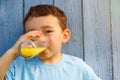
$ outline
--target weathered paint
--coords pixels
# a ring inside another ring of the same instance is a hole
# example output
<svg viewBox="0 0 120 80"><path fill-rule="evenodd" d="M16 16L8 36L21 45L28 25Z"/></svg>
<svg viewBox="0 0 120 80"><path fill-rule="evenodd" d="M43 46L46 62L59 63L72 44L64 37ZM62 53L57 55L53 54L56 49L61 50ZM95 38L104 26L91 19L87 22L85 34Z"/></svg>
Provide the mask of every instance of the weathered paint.
<svg viewBox="0 0 120 80"><path fill-rule="evenodd" d="M120 5L120 1L118 0L74 0L26 0L0 0L0 50L0 55L4 54L4 52L12 46L23 32L23 23L22 25L23 18L28 11L30 7L39 4L49 4L54 5L58 7L64 11L67 14L68 18L68 28L71 29L71 38L69 42L63 48L62 52L64 53L73 55L81 58L85 60L87 64L88 64L92 67L96 74L102 78L104 80L120 80L120 49L119 51L120 45L120 35L119 37L120 29L120 10L119 12Z"/></svg>

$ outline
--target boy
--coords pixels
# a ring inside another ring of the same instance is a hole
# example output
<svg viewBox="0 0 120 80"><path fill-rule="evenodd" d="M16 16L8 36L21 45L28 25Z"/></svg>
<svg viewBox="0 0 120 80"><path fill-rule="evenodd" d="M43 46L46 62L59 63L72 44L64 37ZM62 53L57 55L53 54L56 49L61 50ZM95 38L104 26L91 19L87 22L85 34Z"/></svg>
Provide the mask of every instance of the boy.
<svg viewBox="0 0 120 80"><path fill-rule="evenodd" d="M95 74L91 68L85 63L80 59L66 54L62 54L61 51L62 44L64 44L69 40L70 36L70 30L66 28L67 20L66 16L63 11L54 6L50 5L36 5L38 6L31 7L30 10L26 16L24 20L24 26L25 34L20 37L13 47L6 51L2 57L0 59L0 80L100 80ZM18 55L21 55L18 50L18 45L19 47L20 43L26 40L30 40L33 39L36 38L41 43L46 45L47 49L38 55L31 59L26 59Z"/></svg>

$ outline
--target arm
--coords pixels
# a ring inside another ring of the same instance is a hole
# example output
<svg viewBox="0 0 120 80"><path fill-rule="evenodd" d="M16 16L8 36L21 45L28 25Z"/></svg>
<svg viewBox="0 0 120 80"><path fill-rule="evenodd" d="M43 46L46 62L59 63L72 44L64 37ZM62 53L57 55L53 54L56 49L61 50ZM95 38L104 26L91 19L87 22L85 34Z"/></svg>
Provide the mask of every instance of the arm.
<svg viewBox="0 0 120 80"><path fill-rule="evenodd" d="M18 40L14 45L14 46L6 51L3 55L3 56L0 57L0 80L5 80L4 77L10 65L15 58L20 55L18 49L19 44L23 41L26 40L28 40L34 37L39 37L39 31L33 31L29 32L21 36Z"/></svg>
<svg viewBox="0 0 120 80"><path fill-rule="evenodd" d="M1 58L0 56L0 80L4 80L4 77L7 70L12 62L18 55L18 53L17 55L15 51L12 47L11 49L7 50Z"/></svg>
<svg viewBox="0 0 120 80"><path fill-rule="evenodd" d="M22 40L23 42L22 38L23 39L22 35L18 40L14 45L14 46L6 51L0 58L0 80L5 80L4 77L10 65L14 59L18 56L19 56L18 47L21 42Z"/></svg>

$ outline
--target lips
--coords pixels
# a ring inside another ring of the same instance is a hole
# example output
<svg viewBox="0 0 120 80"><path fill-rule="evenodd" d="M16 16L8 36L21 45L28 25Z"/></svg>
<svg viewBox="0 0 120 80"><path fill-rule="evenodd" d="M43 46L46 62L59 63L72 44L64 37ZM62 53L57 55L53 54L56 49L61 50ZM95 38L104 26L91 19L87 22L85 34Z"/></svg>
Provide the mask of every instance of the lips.
<svg viewBox="0 0 120 80"><path fill-rule="evenodd" d="M47 53L47 49L45 50L39 54L39 55L43 54L42 55Z"/></svg>

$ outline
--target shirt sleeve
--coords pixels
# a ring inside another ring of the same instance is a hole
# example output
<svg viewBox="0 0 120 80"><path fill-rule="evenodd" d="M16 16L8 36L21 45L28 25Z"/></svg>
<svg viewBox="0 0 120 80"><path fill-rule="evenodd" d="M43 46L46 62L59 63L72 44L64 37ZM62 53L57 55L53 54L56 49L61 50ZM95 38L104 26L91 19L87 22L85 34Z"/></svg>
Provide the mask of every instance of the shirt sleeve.
<svg viewBox="0 0 120 80"><path fill-rule="evenodd" d="M5 80L14 80L14 76L16 76L14 74L15 70L14 66L14 62L12 62L5 75Z"/></svg>
<svg viewBox="0 0 120 80"><path fill-rule="evenodd" d="M86 66L84 68L83 72L84 80L103 80L99 78L95 73L91 67L86 64Z"/></svg>

